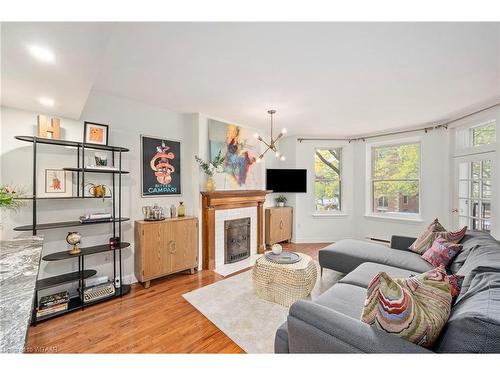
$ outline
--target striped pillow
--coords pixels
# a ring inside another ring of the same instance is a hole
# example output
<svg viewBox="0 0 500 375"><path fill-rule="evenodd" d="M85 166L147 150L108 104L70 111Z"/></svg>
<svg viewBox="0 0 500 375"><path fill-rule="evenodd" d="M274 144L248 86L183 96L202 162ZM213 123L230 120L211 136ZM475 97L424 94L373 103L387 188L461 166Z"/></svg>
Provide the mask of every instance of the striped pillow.
<svg viewBox="0 0 500 375"><path fill-rule="evenodd" d="M428 249L432 246L433 241L438 237L444 233L446 233L446 229L440 224L437 217L420 235L415 241L409 248L409 250L413 251L421 255Z"/></svg>
<svg viewBox="0 0 500 375"><path fill-rule="evenodd" d="M393 279L384 272L377 274L368 285L367 296L361 318L363 322L419 345L430 348L446 323L450 313L452 297L450 290L450 284L443 266L422 274L403 279Z"/></svg>

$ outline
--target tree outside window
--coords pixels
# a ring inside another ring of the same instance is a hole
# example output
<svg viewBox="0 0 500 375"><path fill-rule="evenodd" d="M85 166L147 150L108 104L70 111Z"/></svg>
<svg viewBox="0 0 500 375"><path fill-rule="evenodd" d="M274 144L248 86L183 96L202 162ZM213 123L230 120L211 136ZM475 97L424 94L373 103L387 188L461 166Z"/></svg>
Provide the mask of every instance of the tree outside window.
<svg viewBox="0 0 500 375"><path fill-rule="evenodd" d="M317 212L328 212L341 211L342 207L341 186L341 160L342 148L322 148L315 150L315 164L314 168L315 174L315 204Z"/></svg>
<svg viewBox="0 0 500 375"><path fill-rule="evenodd" d="M396 213L419 214L419 208L420 157L420 143L402 144L378 146L372 148L372 168L371 172L372 194L372 211L379 214L392 213Z"/></svg>

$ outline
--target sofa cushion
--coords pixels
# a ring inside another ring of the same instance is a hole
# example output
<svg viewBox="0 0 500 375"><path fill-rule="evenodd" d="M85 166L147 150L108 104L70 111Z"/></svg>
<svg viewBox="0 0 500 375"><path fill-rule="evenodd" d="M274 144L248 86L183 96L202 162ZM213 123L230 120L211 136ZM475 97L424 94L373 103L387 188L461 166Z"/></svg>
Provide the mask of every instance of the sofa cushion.
<svg viewBox="0 0 500 375"><path fill-rule="evenodd" d="M274 347L275 353L289 353L288 331L287 326L287 322L284 322L278 329L275 336L275 340Z"/></svg>
<svg viewBox="0 0 500 375"><path fill-rule="evenodd" d="M367 295L361 319L362 321L386 332L391 333L416 344L427 348L431 347L446 323L450 313L451 303L450 285L444 267L437 268L416 276L412 276L408 278L392 278L384 272L377 274L368 286Z"/></svg>
<svg viewBox="0 0 500 375"><path fill-rule="evenodd" d="M406 278L416 273L415 271L411 271L400 268L385 265L371 262L367 262L362 264L352 271L339 281L339 283L344 283L366 288L375 275L376 275L380 272L385 272L390 276L394 278Z"/></svg>
<svg viewBox="0 0 500 375"><path fill-rule="evenodd" d="M455 258L449 267L452 273L457 273L465 276L475 268L480 266L500 269L500 242L496 241L491 235L485 232L475 231L469 231L461 242L463 249Z"/></svg>
<svg viewBox="0 0 500 375"><path fill-rule="evenodd" d="M500 273L494 269L479 267L472 271L465 277L460 294L453 308L449 319L439 339L434 347L435 352L448 353L500 353Z"/></svg>
<svg viewBox="0 0 500 375"><path fill-rule="evenodd" d="M366 297L366 289L356 286L348 284L341 284L337 283L332 287L312 302L316 303L334 310L338 312L351 317L355 319L359 319L363 308L363 304Z"/></svg>
<svg viewBox="0 0 500 375"><path fill-rule="evenodd" d="M429 263L422 259L420 255L407 250L400 250L392 249L386 246L365 241L347 239L342 240L330 245L319 251L319 261L321 266L343 273L349 273L361 264L367 262L377 263L405 269L421 273L434 268Z"/></svg>

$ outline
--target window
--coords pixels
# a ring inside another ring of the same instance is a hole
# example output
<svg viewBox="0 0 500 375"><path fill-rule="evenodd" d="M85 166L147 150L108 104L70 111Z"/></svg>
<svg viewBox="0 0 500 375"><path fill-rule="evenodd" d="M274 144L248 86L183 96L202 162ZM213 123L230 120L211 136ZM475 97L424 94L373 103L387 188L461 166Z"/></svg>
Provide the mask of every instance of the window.
<svg viewBox="0 0 500 375"><path fill-rule="evenodd" d="M472 149L479 147L486 151L490 150L495 145L497 136L496 131L496 120L491 120L477 125L458 128L456 132L456 150L458 151L462 150L467 152L468 150L472 151Z"/></svg>
<svg viewBox="0 0 500 375"><path fill-rule="evenodd" d="M326 213L338 211L342 210L341 185L341 162L342 148L322 148L315 150L314 166L315 176L314 184L315 194L315 201L316 211L320 213Z"/></svg>
<svg viewBox="0 0 500 375"><path fill-rule="evenodd" d="M492 197L491 192L492 160L488 159L482 160L459 163L458 209L459 217L459 223L462 227L466 225L473 230L481 230L490 231L491 225L491 201Z"/></svg>
<svg viewBox="0 0 500 375"><path fill-rule="evenodd" d="M371 147L371 192L372 212L376 214L419 214L420 168L420 143L416 143L394 144Z"/></svg>
<svg viewBox="0 0 500 375"><path fill-rule="evenodd" d="M496 126L495 122L491 122L486 124L472 128L470 129L472 142L472 146L476 147L477 146L495 144L496 140Z"/></svg>

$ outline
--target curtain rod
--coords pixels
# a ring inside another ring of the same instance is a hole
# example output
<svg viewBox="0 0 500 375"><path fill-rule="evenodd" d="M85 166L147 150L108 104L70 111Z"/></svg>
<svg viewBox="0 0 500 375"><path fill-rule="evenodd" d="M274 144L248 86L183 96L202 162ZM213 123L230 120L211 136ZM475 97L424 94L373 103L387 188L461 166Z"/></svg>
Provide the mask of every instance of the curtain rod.
<svg viewBox="0 0 500 375"><path fill-rule="evenodd" d="M434 125L418 128L403 130L392 132L375 134L371 135L349 138L297 138L297 142L301 143L304 141L347 141L350 143L353 141L363 141L363 143L366 139L379 138L377 137L404 134L414 132L424 131L426 133L431 130L439 129L441 128L448 129L449 124L453 123L474 115L481 112L491 109L495 107L500 106L500 102L494 104L467 114L436 125Z"/></svg>

